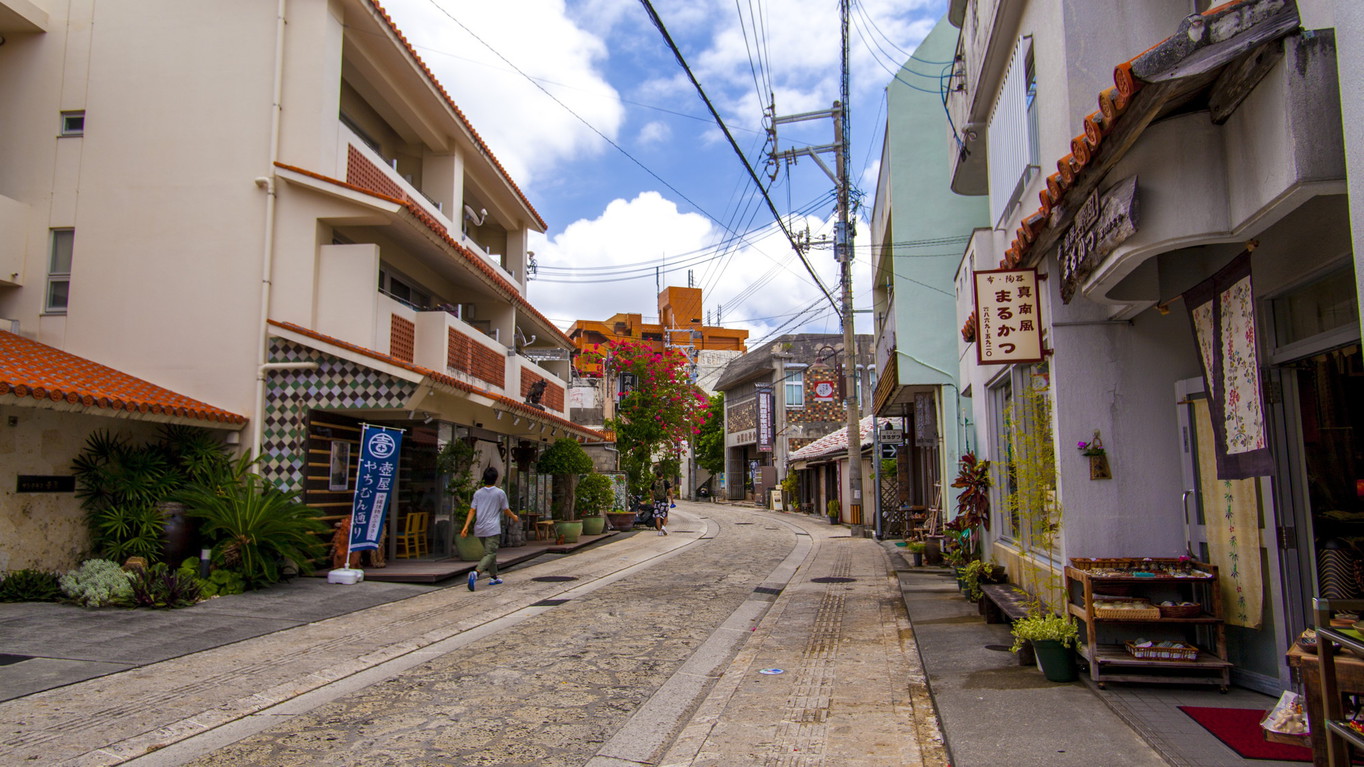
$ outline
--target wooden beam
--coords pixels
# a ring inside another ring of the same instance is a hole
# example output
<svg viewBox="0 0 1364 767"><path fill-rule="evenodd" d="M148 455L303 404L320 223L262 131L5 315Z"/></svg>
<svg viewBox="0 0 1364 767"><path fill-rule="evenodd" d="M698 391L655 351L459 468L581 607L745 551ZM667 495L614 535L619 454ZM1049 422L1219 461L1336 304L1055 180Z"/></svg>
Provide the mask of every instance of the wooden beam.
<svg viewBox="0 0 1364 767"><path fill-rule="evenodd" d="M1209 99L1209 109L1212 123L1218 125L1224 124L1255 87L1283 57L1283 44L1280 39L1263 44L1251 53L1227 66L1214 84Z"/></svg>
<svg viewBox="0 0 1364 767"><path fill-rule="evenodd" d="M1247 0L1243 2L1224 5L1220 11L1186 17L1173 35L1132 61L1132 73L1140 80L1151 83L1184 78L1218 69L1260 45L1279 38L1298 28L1300 23L1295 0Z"/></svg>

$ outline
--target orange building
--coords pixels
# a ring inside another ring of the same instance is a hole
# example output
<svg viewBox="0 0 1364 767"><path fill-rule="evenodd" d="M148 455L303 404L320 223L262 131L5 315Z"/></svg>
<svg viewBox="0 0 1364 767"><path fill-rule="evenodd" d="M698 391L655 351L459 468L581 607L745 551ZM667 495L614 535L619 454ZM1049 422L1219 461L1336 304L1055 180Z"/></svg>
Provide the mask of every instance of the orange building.
<svg viewBox="0 0 1364 767"><path fill-rule="evenodd" d="M599 351L611 341L628 339L653 343L659 351L669 345L704 350L746 351L747 330L703 325L702 292L699 288L667 287L658 295L659 323L643 323L641 314L617 314L604 321L576 320L566 333L576 348L574 356L574 370L577 375L588 377L600 377L603 369L599 362L585 360L580 353Z"/></svg>

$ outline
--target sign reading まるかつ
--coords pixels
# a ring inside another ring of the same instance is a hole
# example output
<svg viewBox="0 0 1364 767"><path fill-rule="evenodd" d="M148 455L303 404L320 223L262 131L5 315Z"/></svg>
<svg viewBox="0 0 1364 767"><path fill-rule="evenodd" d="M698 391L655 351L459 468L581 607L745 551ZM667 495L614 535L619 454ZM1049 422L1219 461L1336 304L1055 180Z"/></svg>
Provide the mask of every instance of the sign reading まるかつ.
<svg viewBox="0 0 1364 767"><path fill-rule="evenodd" d="M1040 305L1037 287L1038 279L1036 269L992 270L974 272L975 303L978 317L977 352L977 364L1002 364L1036 362L1043 360Z"/></svg>

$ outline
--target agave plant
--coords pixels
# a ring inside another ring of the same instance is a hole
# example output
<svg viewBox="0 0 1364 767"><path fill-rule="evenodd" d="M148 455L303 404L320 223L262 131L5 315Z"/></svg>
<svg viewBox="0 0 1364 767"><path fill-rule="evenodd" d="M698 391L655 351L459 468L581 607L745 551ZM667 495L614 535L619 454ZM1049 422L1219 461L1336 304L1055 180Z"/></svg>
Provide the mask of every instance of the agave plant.
<svg viewBox="0 0 1364 767"><path fill-rule="evenodd" d="M187 506L186 514L202 521L201 534L214 542L212 547L214 563L240 573L249 588L257 588L281 581L288 568L303 569L323 554L323 543L319 535L329 530L317 517L316 512L298 501L295 494L285 492L252 474L247 474L238 480L217 488L203 485L193 486L177 495Z"/></svg>

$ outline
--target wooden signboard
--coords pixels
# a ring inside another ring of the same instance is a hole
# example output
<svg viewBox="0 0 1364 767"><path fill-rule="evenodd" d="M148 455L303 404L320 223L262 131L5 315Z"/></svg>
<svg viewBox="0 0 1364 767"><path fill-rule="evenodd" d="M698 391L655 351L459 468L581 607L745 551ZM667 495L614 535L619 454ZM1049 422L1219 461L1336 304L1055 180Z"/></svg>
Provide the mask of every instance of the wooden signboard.
<svg viewBox="0 0 1364 767"><path fill-rule="evenodd" d="M1058 261L1060 265L1062 281L1060 290L1063 303L1069 303L1080 284L1116 247L1136 232L1138 210L1135 197L1137 178L1133 176L1120 181L1102 193L1094 191L1076 213L1072 224L1058 246Z"/></svg>
<svg viewBox="0 0 1364 767"><path fill-rule="evenodd" d="M1041 326L1040 298L1037 290L1038 278L1036 269L1023 269L979 271L973 273L976 305L979 321L979 327L976 345L978 364L1006 364L1042 361L1043 357Z"/></svg>

